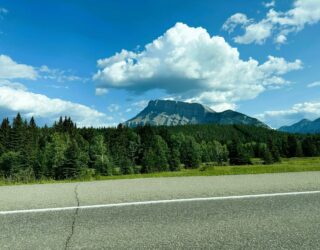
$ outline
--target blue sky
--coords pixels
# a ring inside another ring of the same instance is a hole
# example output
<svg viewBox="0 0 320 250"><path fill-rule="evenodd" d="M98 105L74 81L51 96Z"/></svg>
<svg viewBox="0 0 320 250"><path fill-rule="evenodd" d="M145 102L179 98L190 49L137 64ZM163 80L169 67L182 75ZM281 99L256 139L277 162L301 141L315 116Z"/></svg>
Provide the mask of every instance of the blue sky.
<svg viewBox="0 0 320 250"><path fill-rule="evenodd" d="M34 115L40 124L51 123L61 115L70 115L81 126L111 126L130 118L143 108L149 99L164 98L204 103L219 111L229 108L259 118L273 127L290 124L304 118L314 119L320 116L320 34L320 0L247 1L231 0L226 1L194 0L131 1L127 0L111 1L82 1L36 0L22 1L0 0L0 117L15 115L18 111L27 117Z"/></svg>

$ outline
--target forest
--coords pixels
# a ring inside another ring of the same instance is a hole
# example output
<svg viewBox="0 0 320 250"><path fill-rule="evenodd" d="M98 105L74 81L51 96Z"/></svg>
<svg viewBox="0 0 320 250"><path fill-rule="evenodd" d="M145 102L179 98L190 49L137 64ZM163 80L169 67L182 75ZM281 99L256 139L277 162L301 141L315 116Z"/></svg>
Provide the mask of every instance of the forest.
<svg viewBox="0 0 320 250"><path fill-rule="evenodd" d="M228 165L249 165L253 158L261 158L264 164L271 164L281 161L281 158L320 156L320 135L301 135L289 134L270 129L241 125L193 125L164 127L146 126L134 128L130 128L120 125L115 128L77 128L76 124L68 117L61 118L50 127L41 127L37 126L35 119L25 120L19 114L11 121L7 118L3 119L0 130L0 179L23 181L45 179L61 180L66 179L73 179L90 176L98 176L123 175L135 173L150 173L168 171L178 171L184 168L198 168L203 162L221 166Z"/></svg>

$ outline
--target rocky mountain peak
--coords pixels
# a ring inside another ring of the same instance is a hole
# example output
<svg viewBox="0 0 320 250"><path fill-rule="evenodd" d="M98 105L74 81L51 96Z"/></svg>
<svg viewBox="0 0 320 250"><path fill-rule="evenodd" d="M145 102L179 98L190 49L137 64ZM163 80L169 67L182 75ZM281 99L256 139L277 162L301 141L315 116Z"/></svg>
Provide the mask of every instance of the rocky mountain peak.
<svg viewBox="0 0 320 250"><path fill-rule="evenodd" d="M263 127L268 127L268 126L256 119L231 110L227 110L223 112L216 112L207 106L197 103L189 103L180 101L166 100L152 100L145 109L141 111L138 115L124 123L124 125L131 127L148 124L153 125L165 125L169 126L176 125L199 124L242 124L253 125Z"/></svg>

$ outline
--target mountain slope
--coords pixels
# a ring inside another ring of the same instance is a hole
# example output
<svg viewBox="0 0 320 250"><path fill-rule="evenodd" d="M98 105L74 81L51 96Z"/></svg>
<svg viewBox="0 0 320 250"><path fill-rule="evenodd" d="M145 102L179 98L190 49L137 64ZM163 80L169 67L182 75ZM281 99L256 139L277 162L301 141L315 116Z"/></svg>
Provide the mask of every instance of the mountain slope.
<svg viewBox="0 0 320 250"><path fill-rule="evenodd" d="M169 126L176 125L199 124L208 124L212 123L217 124L243 124L269 128L267 125L254 118L245 115L241 113L230 110L228 110L221 112L216 112L208 107L197 103L189 103L177 101L165 100L153 100L149 102L148 106L133 118L124 123L124 125L131 127L148 124L153 125L164 125Z"/></svg>
<svg viewBox="0 0 320 250"><path fill-rule="evenodd" d="M278 130L283 132L296 133L304 133L302 134L311 133L320 133L320 118L313 121L307 120L309 119L304 119L290 126L284 126L279 128Z"/></svg>

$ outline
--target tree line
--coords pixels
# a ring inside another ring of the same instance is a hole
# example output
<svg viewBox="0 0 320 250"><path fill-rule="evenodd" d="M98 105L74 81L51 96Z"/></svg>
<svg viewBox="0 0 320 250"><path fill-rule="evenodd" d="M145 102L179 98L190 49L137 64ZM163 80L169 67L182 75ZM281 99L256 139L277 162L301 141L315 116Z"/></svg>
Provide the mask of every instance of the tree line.
<svg viewBox="0 0 320 250"><path fill-rule="evenodd" d="M134 128L130 128L120 125L115 128L77 128L76 124L68 117L61 118L50 127L37 127L34 117L27 121L18 114L11 122L8 118L3 119L0 129L0 177L11 180L24 181L39 179L68 179L98 175L120 175L138 173L149 173L165 171L178 171L182 168L198 168L202 162L219 165L240 165L251 164L251 158L261 158L265 164L271 164L279 161L284 157L320 156L320 135L297 135L284 133L273 130L251 126L241 125L193 125L166 127L145 126Z"/></svg>

